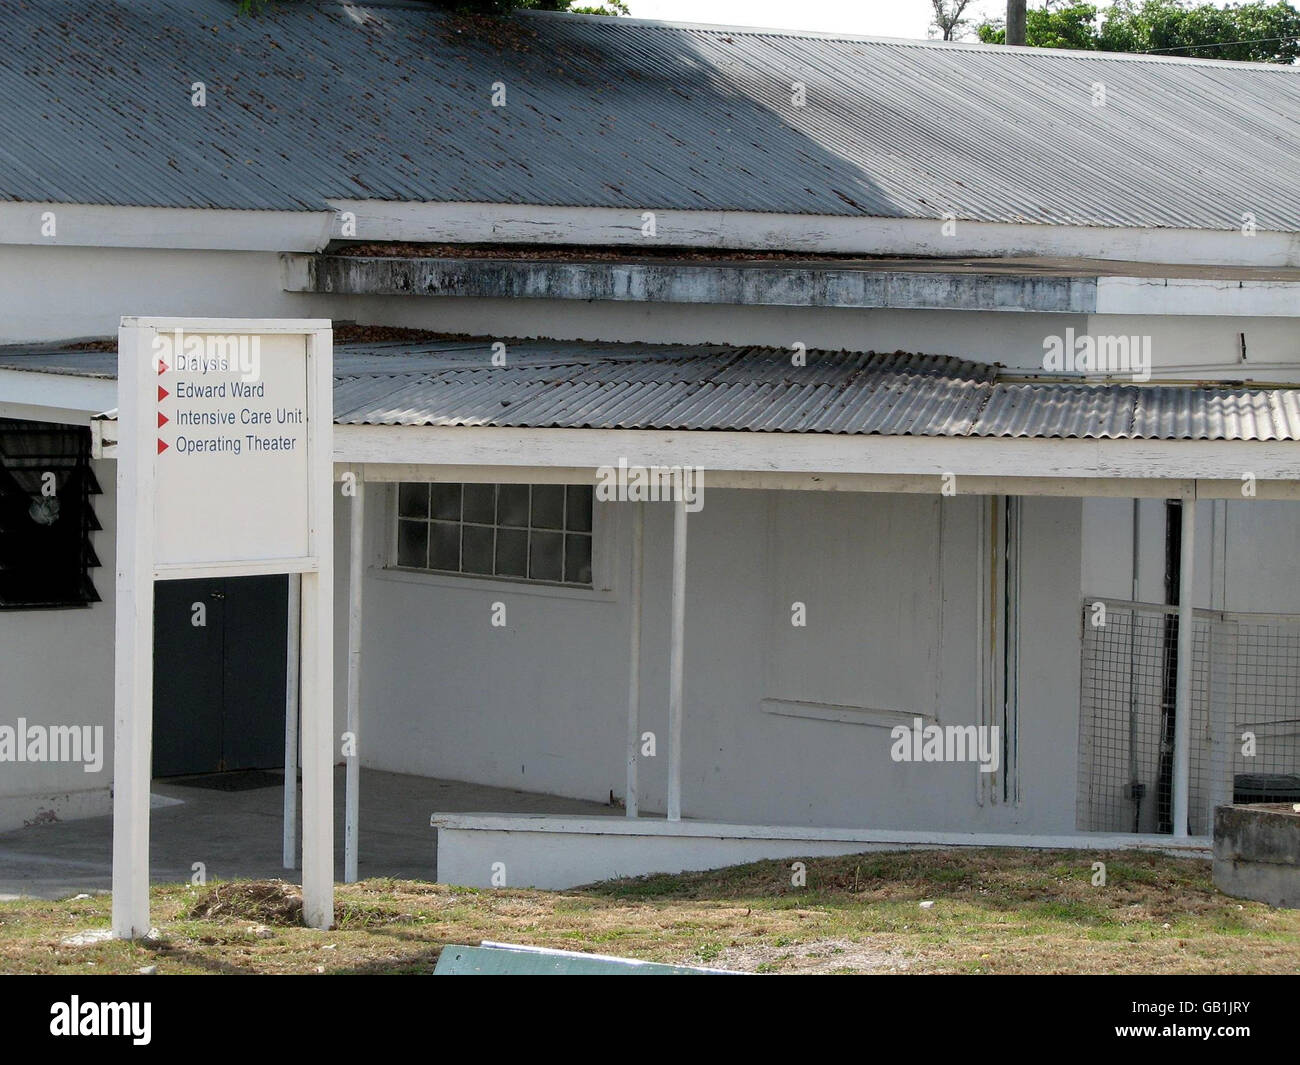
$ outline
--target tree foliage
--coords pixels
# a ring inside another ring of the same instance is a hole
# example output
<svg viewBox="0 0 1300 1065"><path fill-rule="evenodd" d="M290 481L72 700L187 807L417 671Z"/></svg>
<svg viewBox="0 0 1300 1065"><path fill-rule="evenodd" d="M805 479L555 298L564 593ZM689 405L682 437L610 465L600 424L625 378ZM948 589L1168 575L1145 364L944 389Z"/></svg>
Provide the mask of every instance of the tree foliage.
<svg viewBox="0 0 1300 1065"><path fill-rule="evenodd" d="M933 11L931 31L938 31L944 41L951 41L960 36L971 20L963 15L973 0L931 0Z"/></svg>
<svg viewBox="0 0 1300 1065"><path fill-rule="evenodd" d="M1110 9L1084 2L1049 2L1045 6L1028 11L1026 40L1029 46L1122 52L1145 53L1290 64L1300 55L1300 12L1283 0L1256 0L1219 7L1209 3L1196 4L1188 0L1118 0ZM988 43L1005 43L1005 27L998 21L988 21L977 27L978 38Z"/></svg>

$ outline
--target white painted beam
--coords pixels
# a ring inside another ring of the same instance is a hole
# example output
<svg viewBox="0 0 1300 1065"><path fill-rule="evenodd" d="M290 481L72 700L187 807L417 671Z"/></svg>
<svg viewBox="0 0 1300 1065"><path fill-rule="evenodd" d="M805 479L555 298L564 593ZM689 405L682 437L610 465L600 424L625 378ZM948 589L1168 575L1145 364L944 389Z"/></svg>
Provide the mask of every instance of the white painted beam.
<svg viewBox="0 0 1300 1065"><path fill-rule="evenodd" d="M332 698L332 655L326 653L332 642L332 591L316 572L302 575L302 667L300 740L302 769L302 879L305 923L312 928L329 929L333 923L333 887L334 871Z"/></svg>
<svg viewBox="0 0 1300 1065"><path fill-rule="evenodd" d="M1300 283L1294 281L1128 277L1098 277L1096 284L1096 314L1143 316L1155 315L1280 317L1285 318L1300 316Z"/></svg>
<svg viewBox="0 0 1300 1065"><path fill-rule="evenodd" d="M116 609L112 878L112 931L116 938L137 939L149 933L150 805L153 693L154 592L153 510L138 503L154 498L155 469L152 452L157 437L142 427L152 425L154 411L142 409L140 378L150 364L144 331L124 327L119 331L123 391L123 421L142 428L128 444L132 451L128 461L118 462L117 478Z"/></svg>
<svg viewBox="0 0 1300 1065"><path fill-rule="evenodd" d="M315 251L326 247L336 218L330 210L291 211L145 207L56 203L4 202L0 204L0 244L81 247L253 251ZM53 212L57 228L55 237L44 236L43 215Z"/></svg>
<svg viewBox="0 0 1300 1065"><path fill-rule="evenodd" d="M346 710L347 730L351 735L352 748L346 759L345 823L345 864L344 883L354 883L358 878L359 819L360 725L361 660L364 574L365 479L358 475L350 508L348 646L347 653L347 703Z"/></svg>
<svg viewBox="0 0 1300 1065"><path fill-rule="evenodd" d="M639 793L638 766L640 735L639 719L642 597L644 562L644 502L636 502L629 504L634 508L629 599L630 634L627 718L625 811L628 818L636 818L639 814Z"/></svg>
<svg viewBox="0 0 1300 1065"><path fill-rule="evenodd" d="M356 296L520 298L754 306L775 306L1105 315L1287 318L1300 316L1300 278L1137 276L1106 274L1096 260L1080 262L1071 270L1069 259L1051 260L1053 270L1040 268L1041 259L1026 260L1017 273L1015 260L1002 260L982 270L968 261L938 258L909 262L898 260L791 259L788 263L729 261L720 252L717 261L663 260L577 262L532 258L457 258L454 253L406 256L344 256L314 253L284 253L281 257L282 288L287 292ZM1217 271L1226 275L1249 268L1229 267ZM1195 271L1213 274L1214 267L1196 266ZM1170 264L1168 274L1188 268Z"/></svg>
<svg viewBox="0 0 1300 1065"><path fill-rule="evenodd" d="M0 418L8 419L46 422L64 425L93 428L92 416L84 411L39 405L17 404L0 402ZM95 451L92 439L92 457L97 458L105 457Z"/></svg>
<svg viewBox="0 0 1300 1065"><path fill-rule="evenodd" d="M1223 231L998 223L961 220L954 235L944 235L941 219L905 219L700 210L656 210L656 236L648 239L642 232L641 208L633 209L478 203L410 203L374 200L332 199L331 207L355 214L356 240L452 243L588 244L645 247L680 247L801 251L810 253L955 257L1043 256L1181 264L1260 266L1300 266L1300 251L1292 233L1258 232L1247 241L1236 228ZM332 236L342 237L342 220L336 215Z"/></svg>
<svg viewBox="0 0 1300 1065"><path fill-rule="evenodd" d="M1086 850L1139 849L1201 857L1212 846L1210 837L1189 837L1175 842L1165 834L1099 833L1031 833L900 829L894 828L771 825L685 819L676 823L651 817L634 821L612 817L587 817L575 814L466 812L434 812L429 820L432 828L470 831L592 835L699 837L717 839L784 839L806 841L834 841L945 847L1006 847L1032 849L1081 849Z"/></svg>
<svg viewBox="0 0 1300 1065"><path fill-rule="evenodd" d="M966 476L960 483L960 494L977 495L1013 494L1051 497L1172 498L1191 490L1194 482L1189 479L1166 480L1117 478L1044 478L1007 476ZM803 472L708 470L708 487L740 489L934 494L939 483L934 476L881 474L820 474ZM596 467L556 466L445 465L398 463L394 464L366 464L367 479L373 483L417 482L456 483L471 481L479 483L583 484L597 482ZM1257 482L1257 498L1300 499L1300 481ZM1225 498L1241 498L1241 481L1199 482L1207 487L1200 494L1219 493ZM350 463L337 463L335 478L360 467Z"/></svg>
<svg viewBox="0 0 1300 1065"><path fill-rule="evenodd" d="M681 820L682 767L681 762L683 705L684 636L687 541L687 510L684 500L676 500L673 504L674 522L671 599L668 722L669 735L667 816L670 821Z"/></svg>
<svg viewBox="0 0 1300 1065"><path fill-rule="evenodd" d="M717 484L713 471L759 474L841 475L908 475L934 478L935 491L944 472L956 473L958 494L964 493L963 478L1044 478L1052 481L1133 479L1154 481L1205 478L1235 482L1239 495L1242 473L1251 472L1258 481L1297 481L1294 441L1195 441L863 436L859 435L590 429L528 429L481 427L337 425L334 432L335 462L549 468L560 467L594 469L610 464L613 457L625 457L631 466L702 465L709 473L709 485Z"/></svg>
<svg viewBox="0 0 1300 1065"><path fill-rule="evenodd" d="M642 302L745 306L774 306L1072 314L1089 314L1096 310L1096 278L1070 275L1066 273L919 269L889 269L878 263L847 267L833 261L774 263L701 262L697 261L567 262L550 259L308 255L283 255L281 264L285 291L347 296L451 297Z"/></svg>
<svg viewBox="0 0 1300 1065"><path fill-rule="evenodd" d="M0 398L6 403L29 405L35 407L55 407L84 412L86 418L118 407L118 383L115 379L99 378L0 368Z"/></svg>
<svg viewBox="0 0 1300 1065"><path fill-rule="evenodd" d="M283 816L283 845L282 864L285 869L297 868L298 775L299 675L301 644L301 584L299 575L290 575L288 589L286 673L286 693Z"/></svg>
<svg viewBox="0 0 1300 1065"><path fill-rule="evenodd" d="M334 923L334 741L334 588L333 495L331 478L312 484L311 547L320 568L301 576L302 626L300 747L302 768L302 883L305 924L318 929L329 929ZM308 383L308 404L315 420L309 438L309 467L314 473L316 456L329 447L332 418L332 332L309 334L314 372Z"/></svg>

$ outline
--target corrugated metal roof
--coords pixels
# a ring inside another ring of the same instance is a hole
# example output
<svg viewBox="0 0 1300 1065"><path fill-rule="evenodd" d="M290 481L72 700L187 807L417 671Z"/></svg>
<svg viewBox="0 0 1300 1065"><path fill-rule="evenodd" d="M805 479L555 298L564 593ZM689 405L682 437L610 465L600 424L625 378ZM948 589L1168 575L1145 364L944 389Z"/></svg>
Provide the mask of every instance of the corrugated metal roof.
<svg viewBox="0 0 1300 1065"><path fill-rule="evenodd" d="M0 0L0 199L187 207L323 209L327 198L754 211L936 219L944 212L982 221L1235 230L1250 211L1264 230L1300 231L1300 70L1277 66L672 25L524 12L498 23L468 22L427 9L373 4L279 3L257 18L235 16L231 0ZM207 107L190 106L192 82L206 82ZM791 106L792 82L806 84L807 106ZM491 107L492 84L506 85L507 107ZM1105 85L1106 105L1092 106L1095 83Z"/></svg>
<svg viewBox="0 0 1300 1065"><path fill-rule="evenodd" d="M971 437L1300 441L1300 390L1208 388L1189 386L1003 382L994 367L943 356L809 351L806 366L795 367L785 349L590 343L546 340L512 342L505 367L491 366L492 340L439 342L338 345L335 350L335 422L347 425L382 425L743 431ZM89 376L114 376L116 356L112 353L31 351L13 347L0 349L0 368Z"/></svg>

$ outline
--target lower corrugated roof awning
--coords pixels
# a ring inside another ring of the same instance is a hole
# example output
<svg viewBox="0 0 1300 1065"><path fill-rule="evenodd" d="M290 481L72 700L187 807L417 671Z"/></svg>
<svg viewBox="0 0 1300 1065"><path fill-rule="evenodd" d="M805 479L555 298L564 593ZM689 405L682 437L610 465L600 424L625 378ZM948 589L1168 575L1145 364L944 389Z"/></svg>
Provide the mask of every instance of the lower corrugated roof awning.
<svg viewBox="0 0 1300 1065"><path fill-rule="evenodd" d="M1293 388L999 380L996 367L950 357L910 353L806 352L806 364L795 366L789 350L751 347L620 344L543 340L510 343L504 367L492 365L492 339L340 345L335 350L334 420L341 425L374 425L673 430L938 437L995 437L1028 439L1300 441L1300 392ZM110 377L116 372L113 352L0 349L0 368L79 377Z"/></svg>

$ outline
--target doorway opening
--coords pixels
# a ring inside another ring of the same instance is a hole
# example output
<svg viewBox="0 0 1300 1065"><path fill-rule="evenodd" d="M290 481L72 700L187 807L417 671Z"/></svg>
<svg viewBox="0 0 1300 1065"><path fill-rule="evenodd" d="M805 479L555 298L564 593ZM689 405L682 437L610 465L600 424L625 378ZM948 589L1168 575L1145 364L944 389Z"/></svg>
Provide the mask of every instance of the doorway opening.
<svg viewBox="0 0 1300 1065"><path fill-rule="evenodd" d="M216 781L206 784L228 791L283 784L283 775L264 772L284 767L285 708L287 653L288 576L278 575L157 582L155 587L153 776L159 779L228 773L229 788Z"/></svg>

